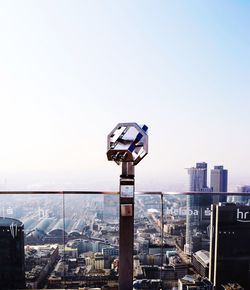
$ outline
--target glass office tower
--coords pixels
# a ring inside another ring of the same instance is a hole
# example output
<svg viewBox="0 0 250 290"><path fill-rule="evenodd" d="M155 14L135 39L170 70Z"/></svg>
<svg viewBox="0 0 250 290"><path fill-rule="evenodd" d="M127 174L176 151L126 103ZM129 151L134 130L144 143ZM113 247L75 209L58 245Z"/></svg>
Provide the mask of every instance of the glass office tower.
<svg viewBox="0 0 250 290"><path fill-rule="evenodd" d="M25 280L24 257L24 228L22 223L18 220L10 218L6 218L0 217L0 280L0 289L21 289L25 288Z"/></svg>

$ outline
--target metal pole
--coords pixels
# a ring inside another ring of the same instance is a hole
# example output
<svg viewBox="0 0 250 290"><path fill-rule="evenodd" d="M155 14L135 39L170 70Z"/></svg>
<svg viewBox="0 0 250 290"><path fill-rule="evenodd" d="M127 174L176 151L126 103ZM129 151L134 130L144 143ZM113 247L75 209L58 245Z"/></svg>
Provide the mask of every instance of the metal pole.
<svg viewBox="0 0 250 290"><path fill-rule="evenodd" d="M132 162L122 162L122 173L120 177L120 218L119 222L120 226L119 239L120 246L119 251L119 290L133 290L133 262L134 240L134 166Z"/></svg>
<svg viewBox="0 0 250 290"><path fill-rule="evenodd" d="M163 260L163 254L164 238L164 210L163 197L163 193L161 193L161 260L160 277L161 285L163 288L162 281L162 277L163 263L164 265Z"/></svg>
<svg viewBox="0 0 250 290"><path fill-rule="evenodd" d="M122 164L122 173L120 177L120 213L119 224L120 228L119 237L120 250L119 257L119 290L133 290L133 261L134 227L134 166L138 164L148 153L148 137L147 132L148 128L146 125L140 126L135 123L119 123L110 133L107 138L108 144L107 158L111 161L115 161L118 165Z"/></svg>

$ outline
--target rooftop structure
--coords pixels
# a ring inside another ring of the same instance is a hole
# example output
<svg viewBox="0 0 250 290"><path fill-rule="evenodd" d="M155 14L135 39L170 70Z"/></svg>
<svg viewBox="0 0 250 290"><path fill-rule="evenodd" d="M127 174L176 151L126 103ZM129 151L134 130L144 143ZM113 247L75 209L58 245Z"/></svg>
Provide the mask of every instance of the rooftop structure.
<svg viewBox="0 0 250 290"><path fill-rule="evenodd" d="M211 282L206 278L202 278L201 276L197 275L187 275L182 278L178 280L178 290L190 290L194 289L199 290L213 290L213 286Z"/></svg>

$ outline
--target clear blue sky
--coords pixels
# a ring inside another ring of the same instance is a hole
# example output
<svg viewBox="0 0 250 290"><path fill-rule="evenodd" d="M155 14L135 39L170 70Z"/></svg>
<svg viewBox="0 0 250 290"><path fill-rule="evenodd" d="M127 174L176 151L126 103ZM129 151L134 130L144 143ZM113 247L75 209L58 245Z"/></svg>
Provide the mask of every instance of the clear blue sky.
<svg viewBox="0 0 250 290"><path fill-rule="evenodd" d="M39 188L51 187L93 189L117 189L120 168L106 160L106 136L116 123L125 121L145 123L149 126L150 153L136 168L138 189L167 189L187 183L187 174L184 168L193 166L198 161L206 161L210 165L223 164L229 171L230 185L250 183L250 136L249 132L250 116L250 1L244 1L51 1L0 1L0 126L1 130L0 161L0 180L7 179L8 187Z"/></svg>

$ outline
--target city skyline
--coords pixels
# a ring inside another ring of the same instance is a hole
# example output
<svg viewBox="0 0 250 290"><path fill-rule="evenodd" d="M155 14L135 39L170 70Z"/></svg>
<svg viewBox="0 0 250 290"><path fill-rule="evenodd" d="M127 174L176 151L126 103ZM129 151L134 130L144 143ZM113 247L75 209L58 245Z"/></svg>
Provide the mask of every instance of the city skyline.
<svg viewBox="0 0 250 290"><path fill-rule="evenodd" d="M18 242L17 233L21 234L25 244L19 247L25 259L25 277L26 284L33 289L42 288L57 289L61 288L65 289L65 281L75 287L89 283L102 283L100 277L110 278L117 284L117 276L119 268L118 249L122 246L119 242L119 217L115 212L119 207L119 203L115 200L118 195L98 194L66 194L64 204L57 194L35 194L30 193L23 195L13 193L1 196L2 214L1 221L3 238L1 255L3 259L8 253L9 243L4 242L7 238L14 244ZM216 269L219 274L223 269L224 276L223 283L238 283L245 286L249 281L248 273L249 263L249 253L248 241L241 237L249 237L249 197L240 203L212 204L212 212L207 209L207 204L201 211L194 208L190 209L186 194L169 194L160 199L160 194L136 195L135 201L134 238L134 265L135 289L140 289L140 283L149 283L145 289L155 289L149 284L160 280L165 286L161 289L174 290L178 282L195 284L207 279L209 273L215 272L214 262L216 258L221 264ZM185 233L188 229L186 221L188 215L201 231L196 237L192 255L185 252ZM226 215L214 210L218 207L228 209ZM217 224L215 217L219 214L219 227L211 227L210 224ZM233 269L241 275L228 275L227 271ZM235 261L234 267L223 267L231 260ZM202 196L206 194L204 191L201 195L192 195L201 201ZM197 169L206 169L205 164L198 164ZM209 260L209 250L217 254ZM241 261L241 267L237 266L236 261ZM20 232L16 224L23 228ZM5 283L11 283L9 277ZM228 195L228 201L233 197ZM12 250L8 256L13 256ZM218 246L215 239L219 239ZM67 266L64 271L65 262ZM210 232L210 236L205 237Z"/></svg>
<svg viewBox="0 0 250 290"><path fill-rule="evenodd" d="M106 137L118 122L130 122L145 123L149 128L149 154L136 169L136 190L187 190L188 179L185 169L195 162L205 161L211 166L222 164L229 170L229 192L239 185L250 184L250 174L248 168L250 157L248 150L250 143L248 128L250 117L248 110L250 104L249 91L249 68L250 62L249 21L250 3L246 1L225 1L204 3L197 1L180 2L162 1L157 2L143 1L121 3L76 1L72 3L61 1L28 1L20 3L5 1L0 4L0 29L1 35L0 58L0 120L1 124L0 183L3 189L5 182L8 189L32 190L47 189L118 190L118 179L122 168L108 162L106 156Z"/></svg>
<svg viewBox="0 0 250 290"><path fill-rule="evenodd" d="M142 182L137 182L137 191L151 191L149 190L158 191L184 191L182 192L191 191L197 191L218 192L247 192L250 185L246 184L234 184L230 183L230 174L228 179L228 170L222 165L216 165L209 167L205 161L195 163L197 164L206 164L206 176L208 171L211 175L209 183L205 177L206 182L205 187L200 187L200 190L196 189L197 190L191 189L192 187L190 177L191 172L197 169L193 167L183 169L184 175L183 181L174 183L172 180L169 184L162 185L159 181L159 184L155 186L154 184L146 183L146 185L150 188L142 187ZM90 183L84 183L79 180L76 180L76 183L72 182L65 182L62 177L58 179L60 183L49 183L48 180L44 184L41 180L41 183L32 183L33 179L28 176L26 180L16 179L16 184L8 185L7 178L2 178L2 182L0 184L0 190L4 191L9 190L15 190L19 191L26 190L58 191L59 190L70 191L74 190L79 191L98 190L100 191L104 189L100 187L100 182L94 185ZM118 184L114 184L110 187L105 184L105 190L119 191ZM222 177L221 172L227 175ZM52 179L48 176L49 180ZM214 189L213 186L217 186Z"/></svg>

